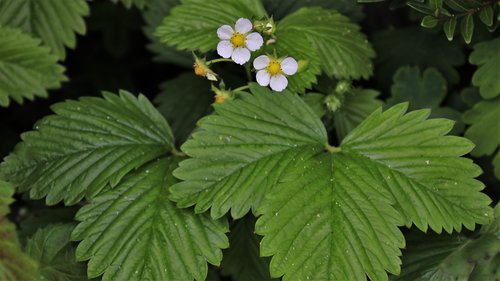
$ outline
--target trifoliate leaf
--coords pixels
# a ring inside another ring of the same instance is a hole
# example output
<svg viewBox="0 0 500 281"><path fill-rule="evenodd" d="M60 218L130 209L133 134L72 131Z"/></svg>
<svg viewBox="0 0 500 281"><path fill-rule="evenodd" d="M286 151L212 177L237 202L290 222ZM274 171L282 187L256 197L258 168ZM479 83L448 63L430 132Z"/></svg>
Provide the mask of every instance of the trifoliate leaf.
<svg viewBox="0 0 500 281"><path fill-rule="evenodd" d="M165 18L160 26L158 26L155 32L155 36L159 37L161 42L176 47L181 50L198 50L202 52L206 52L215 49L219 40L216 32L219 27L226 24L233 25L239 18L260 19L266 15L265 11L260 0L242 0L238 1L230 0L184 0L181 4L173 8L170 15Z"/></svg>
<svg viewBox="0 0 500 281"><path fill-rule="evenodd" d="M283 33L293 33L295 38L306 37L312 44L311 49L316 49L320 59L322 70L328 75L338 78L355 79L364 78L366 79L372 75L373 66L371 60L376 55L363 33L360 32L360 27L352 22L348 18L333 10L327 10L320 8L303 8L286 17L279 23L277 28ZM277 40L281 40L278 35Z"/></svg>
<svg viewBox="0 0 500 281"><path fill-rule="evenodd" d="M387 30L375 33L373 37L373 44L378 55L375 61L377 65L375 76L384 86L390 85L394 74L400 67L409 65L418 66L422 69L433 67L435 68L446 77L450 84L454 84L458 82L460 77L455 67L461 65L465 62L465 58L460 46L455 42L448 42L442 35L417 27L410 27L391 30Z"/></svg>
<svg viewBox="0 0 500 281"><path fill-rule="evenodd" d="M480 169L469 160L458 157L472 150L473 145L464 138L444 135L452 128L452 121L441 119L427 120L429 110L421 110L405 113L407 105L399 104L383 112L379 109L374 112L344 139L340 148L328 148L331 153L321 152L290 164L291 168L285 170L276 187L270 191L257 212L264 215L257 221L256 232L264 236L261 245L261 256L273 255L270 271L273 277L283 276L288 280L366 280L365 274L372 280L387 280L386 271L395 274L399 273L399 248L404 247L404 238L397 226L414 224L420 229L426 231L429 225L435 232L461 230L462 225L472 230L476 223L487 223L493 214L488 205L491 201L487 196L479 192L484 186L474 178L480 174Z"/></svg>
<svg viewBox="0 0 500 281"><path fill-rule="evenodd" d="M260 257L259 248L260 239L254 232L255 219L253 216L249 215L240 220L234 221L229 236L230 248L224 251L224 257L222 261L221 268L222 275L227 276L231 276L233 280L240 281L271 281L269 270L269 263L270 259Z"/></svg>
<svg viewBox="0 0 500 281"><path fill-rule="evenodd" d="M158 37L153 34L157 26L159 26L165 17L170 14L170 9L179 4L180 0L148 0L143 10L142 14L144 21L147 24L142 28L145 34L151 42L146 47L155 54L154 60L160 62L172 63L187 67L191 67L193 63L193 58L191 53L178 51L173 47L161 43Z"/></svg>
<svg viewBox="0 0 500 281"><path fill-rule="evenodd" d="M465 131L465 136L470 139L475 143L476 147L471 153L475 157L494 154L500 144L500 126L498 126L498 122L500 119L500 97L490 100L485 100L481 101L463 115L464 123L472 125Z"/></svg>
<svg viewBox="0 0 500 281"><path fill-rule="evenodd" d="M374 111L378 108L383 105L382 101L377 99L380 93L374 90L357 88L359 89L353 89L347 92L342 96L341 107L333 113L333 118L335 130L339 141L340 141Z"/></svg>
<svg viewBox="0 0 500 281"><path fill-rule="evenodd" d="M470 63L477 65L479 67L474 74L472 79L472 83L480 88L481 96L486 99L490 99L500 95L500 81L499 76L500 54L500 38L497 38L490 41L482 42L475 45L474 49L469 58Z"/></svg>
<svg viewBox="0 0 500 281"><path fill-rule="evenodd" d="M177 166L178 158L168 157L147 165L129 175L118 186L103 193L93 199L77 213L76 219L82 221L73 232L72 240L82 240L78 246L76 253L77 260L89 260L87 275L91 278L104 274L101 280L204 280L207 274L207 262L218 266L222 258L221 248L229 247L228 240L224 233L228 231L227 222L211 220L207 215L194 215L191 210L178 209L168 198L168 189L175 181L170 172Z"/></svg>
<svg viewBox="0 0 500 281"><path fill-rule="evenodd" d="M37 263L24 253L22 251L17 239L16 230L16 226L8 220L6 216L9 211L9 204L13 201L12 196L14 192L14 186L4 181L0 180L0 263L0 280L37 280L38 278Z"/></svg>
<svg viewBox="0 0 500 281"><path fill-rule="evenodd" d="M29 191L31 198L38 199L45 197L48 205L53 205L63 200L68 205L77 203L84 197L91 198L100 192L108 182L114 187L126 173L146 163L171 151L173 144L173 138L170 128L162 116L144 96L135 97L127 92L121 91L119 96L107 92L103 93L104 98L84 97L77 101L71 100L54 105L52 109L56 114L44 118L35 125L35 130L20 135L23 140L1 166L1 173L22 191Z"/></svg>
<svg viewBox="0 0 500 281"><path fill-rule="evenodd" d="M320 7L326 9L331 9L336 10L342 14L348 16L352 20L358 22L363 18L362 6L355 3L355 1L347 0L338 0L334 1L326 0L313 0L309 1L293 0L263 0L263 3L270 16L271 14L275 20L279 20L290 14L303 7Z"/></svg>
<svg viewBox="0 0 500 281"><path fill-rule="evenodd" d="M277 39L275 44L270 45L267 49L271 54L272 52L270 48L275 48L280 57L289 56L304 64L296 74L287 77L288 81L287 89L292 92L304 93L306 89L310 89L317 81L316 76L321 73L320 60L319 56L315 49L312 49L309 41L304 37L297 37L295 32L280 31L280 28L276 33Z"/></svg>
<svg viewBox="0 0 500 281"><path fill-rule="evenodd" d="M253 211L259 206L263 198L277 182L281 174L299 153L306 151L313 154L322 149L327 141L325 128L312 110L297 96L287 91L277 94L266 88L251 83L250 87L253 94L242 94L240 99L215 105L215 114L205 117L198 122L199 130L180 148L193 159L184 160L174 172L175 177L184 180L171 188L171 199L177 202L179 207L195 206L195 212L203 212L211 208L212 218L222 217L230 208L233 218L242 218L252 207Z"/></svg>
<svg viewBox="0 0 500 281"><path fill-rule="evenodd" d="M404 281L445 281L466 280L473 281L494 280L499 276L496 272L500 265L500 239L489 233L486 233L475 239L470 239L458 234L450 235L439 235L431 234L411 233L407 238L408 247L403 252L403 268L400 276L395 277L391 280Z"/></svg>
<svg viewBox="0 0 500 281"><path fill-rule="evenodd" d="M42 278L39 280L64 281L73 281L88 280L86 274L86 267L85 263L78 263L75 259L75 251L76 247L69 240L71 233L75 226L72 224L50 224L39 230L28 240L25 249L26 253L39 263L39 271Z"/></svg>
<svg viewBox="0 0 500 281"><path fill-rule="evenodd" d="M155 99L155 101L158 105L157 109L160 111L169 123L178 142L183 143L189 136L195 127L198 120L205 115L210 113L214 95L210 91L210 84L206 79L196 76L192 73L181 74L179 77L164 82L160 86L161 91Z"/></svg>
<svg viewBox="0 0 500 281"><path fill-rule="evenodd" d="M0 106L8 106L11 99L21 104L25 98L31 100L36 96L43 97L47 97L47 89L52 89L60 87L61 82L68 80L64 74L64 67L56 63L58 58L50 54L50 50L46 47L40 47L40 40L31 37L30 35L22 33L19 29L14 29L0 26ZM0 3L0 14L1 12L1 6L10 1Z"/></svg>
<svg viewBox="0 0 500 281"><path fill-rule="evenodd" d="M0 3L0 25L17 27L42 39L44 45L48 46L60 59L65 59L65 47L73 49L76 45L76 33L83 35L87 32L83 16L89 15L89 8L86 0L74 0L70 1L64 0L47 0L43 1L21 0L2 0Z"/></svg>

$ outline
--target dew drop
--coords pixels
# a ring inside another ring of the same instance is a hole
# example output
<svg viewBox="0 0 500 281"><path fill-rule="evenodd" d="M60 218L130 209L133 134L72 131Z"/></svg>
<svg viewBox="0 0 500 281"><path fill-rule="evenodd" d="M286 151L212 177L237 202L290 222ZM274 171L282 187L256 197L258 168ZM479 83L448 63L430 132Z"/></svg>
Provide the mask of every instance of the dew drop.
<svg viewBox="0 0 500 281"><path fill-rule="evenodd" d="M110 120L110 116L106 116L106 119L109 120Z"/></svg>
<svg viewBox="0 0 500 281"><path fill-rule="evenodd" d="M431 163L429 162L431 161L427 160L424 162L428 165Z"/></svg>
<svg viewBox="0 0 500 281"><path fill-rule="evenodd" d="M322 216L318 213L317 212L316 217L320 218Z"/></svg>
<svg viewBox="0 0 500 281"><path fill-rule="evenodd" d="M277 212L276 211L275 216L278 216L280 214Z"/></svg>
<svg viewBox="0 0 500 281"><path fill-rule="evenodd" d="M151 172L148 170L146 170L145 173L148 174Z"/></svg>

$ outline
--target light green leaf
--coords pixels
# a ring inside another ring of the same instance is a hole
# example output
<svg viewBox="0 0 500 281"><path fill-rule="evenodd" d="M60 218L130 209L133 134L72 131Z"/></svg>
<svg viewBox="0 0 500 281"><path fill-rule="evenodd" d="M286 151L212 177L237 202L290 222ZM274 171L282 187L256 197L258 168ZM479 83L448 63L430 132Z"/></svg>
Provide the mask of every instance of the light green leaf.
<svg viewBox="0 0 500 281"><path fill-rule="evenodd" d="M77 213L76 219L81 222L72 234L72 240L82 240L78 246L76 253L77 260L89 260L87 275L91 278L104 274L102 280L203 280L207 275L207 262L218 266L222 258L221 248L229 247L227 238L224 233L228 231L227 222L211 220L207 215L194 215L191 210L178 209L168 198L168 189L175 181L170 172L177 166L178 158L168 157L149 164L130 174L117 186L101 194L93 199Z"/></svg>
<svg viewBox="0 0 500 281"><path fill-rule="evenodd" d="M470 239L458 234L450 235L442 235L414 233L410 233L408 240L408 247L403 252L403 266L401 275L393 278L392 280L403 281L448 281L465 280L474 281L495 280L499 275L494 273L500 267L500 239L489 233L484 234L476 239Z"/></svg>
<svg viewBox="0 0 500 281"><path fill-rule="evenodd" d="M421 26L427 28L433 28L438 25L439 20L433 16L424 16L421 22Z"/></svg>
<svg viewBox="0 0 500 281"><path fill-rule="evenodd" d="M179 4L180 0L148 0L142 12L143 19L146 24L143 28L145 34L151 42L146 47L155 54L154 60L160 62L172 63L187 67L191 67L193 63L193 58L191 53L178 51L173 47L161 43L158 37L153 34L157 26L159 26L165 17L170 14L170 9Z"/></svg>
<svg viewBox="0 0 500 281"><path fill-rule="evenodd" d="M75 247L69 240L71 233L75 226L72 224L50 224L39 230L28 240L25 249L26 253L40 264L39 270L42 277L38 280L65 281L73 281L88 280L86 274L86 267L85 263L77 263L75 259Z"/></svg>
<svg viewBox="0 0 500 281"><path fill-rule="evenodd" d="M156 96L155 101L158 105L157 109L160 111L169 123L179 143L183 143L189 136L195 127L198 120L205 115L210 113L214 95L210 91L210 84L206 79L196 76L192 73L186 73L167 81L160 85L161 92Z"/></svg>
<svg viewBox="0 0 500 281"><path fill-rule="evenodd" d="M279 57L289 56L294 58L298 61L306 64L295 74L287 77L288 81L287 89L292 92L300 93L304 93L306 89L311 89L313 85L317 83L317 75L321 74L320 60L319 56L315 49L312 48L310 42L304 37L297 37L295 33L282 30L278 28L276 35L279 38L276 43L266 48L271 54L272 52L270 48L275 48Z"/></svg>
<svg viewBox="0 0 500 281"><path fill-rule="evenodd" d="M58 58L50 54L50 50L45 47L40 47L40 41L28 35L23 33L18 29L14 29L0 26L0 106L8 106L11 98L22 105L24 99L33 100L35 96L44 97L48 96L47 89L52 89L60 87L61 82L68 80L64 74L64 67L56 63ZM0 2L2 6L4 2Z"/></svg>
<svg viewBox="0 0 500 281"><path fill-rule="evenodd" d="M240 99L215 105L215 114L205 117L198 122L199 130L180 148L193 159L184 160L174 172L175 177L184 180L171 188L171 199L177 202L179 207L188 207L196 204L195 212L203 212L211 208L212 218L222 217L230 208L233 218L242 218L252 207L253 211L259 206L263 198L276 183L280 175L297 155L305 150L313 154L322 149L327 141L326 131L314 112L297 96L287 91L277 94L266 88L251 84L252 95L243 93Z"/></svg>
<svg viewBox="0 0 500 281"><path fill-rule="evenodd" d="M21 280L38 280L38 266L36 262L32 260L29 256L22 252L21 248L17 239L16 230L16 226L8 220L6 216L9 211L9 204L13 202L12 196L14 192L14 186L0 179L0 263L0 280L14 281Z"/></svg>
<svg viewBox="0 0 500 281"><path fill-rule="evenodd" d="M65 47L73 49L76 45L76 33L83 35L87 32L83 17L89 15L89 8L86 0L74 0L70 1L64 0L46 0L42 1L24 0L2 0L0 3L0 25L17 27L42 39L44 45L48 46L60 59L65 59Z"/></svg>
<svg viewBox="0 0 500 281"><path fill-rule="evenodd" d="M482 42L474 45L474 49L469 58L470 63L477 65L479 67L474 74L472 80L473 85L478 86L480 89L481 96L486 99L496 98L500 93L500 81L499 77L500 53L500 38L497 38L490 41Z"/></svg>
<svg viewBox="0 0 500 281"><path fill-rule="evenodd" d="M169 126L161 115L143 95L136 97L122 90L119 96L107 92L103 93L104 98L84 97L77 101L71 100L54 105L52 109L56 114L44 118L35 125L35 131L26 132L20 136L24 141L17 145L15 150L0 166L2 175L18 187L20 191L30 191L31 198L38 199L45 197L47 205L53 205L63 200L68 205L78 203L83 197L92 198L102 190L108 182L114 187L126 173L171 151L173 144L173 137Z"/></svg>
<svg viewBox="0 0 500 281"><path fill-rule="evenodd" d="M348 18L333 10L327 10L319 8L303 8L284 18L279 24L277 28L284 33L293 33L296 38L304 36L312 43L312 49L316 49L320 59L322 70L328 75L338 78L355 79L364 78L366 79L372 75L373 68L371 60L376 55L364 34L360 32L360 27L352 22ZM281 40L278 36L277 40Z"/></svg>
<svg viewBox="0 0 500 281"><path fill-rule="evenodd" d="M383 105L383 102L377 99L380 93L374 90L357 88L345 93L342 98L342 104L340 108L334 112L333 116L334 126L339 142L350 132L356 127L367 117L378 108Z"/></svg>
<svg viewBox="0 0 500 281"><path fill-rule="evenodd" d="M480 19L484 24L488 26L493 26L494 10L492 6L486 6L480 11L479 16Z"/></svg>
<svg viewBox="0 0 500 281"><path fill-rule="evenodd" d="M308 1L296 0L263 0L264 5L269 14L272 15L275 20L279 20L290 14L303 7L320 7L326 9L331 9L336 10L340 13L347 16L352 20L358 22L363 18L362 6L355 3L355 1L347 0L338 0L334 1L326 0L312 0Z"/></svg>
<svg viewBox="0 0 500 281"><path fill-rule="evenodd" d="M224 257L221 266L221 273L225 276L231 276L233 280L240 281L271 281L269 270L270 258L261 258L259 252L260 238L254 232L255 219L253 216L249 215L240 220L234 221L229 236L230 248L224 251Z"/></svg>
<svg viewBox="0 0 500 281"><path fill-rule="evenodd" d="M199 122L200 129L181 149L193 158L182 162L174 174L185 181L171 187L172 198L181 208L196 204L195 211L202 212L211 208L212 217L220 217L230 209L233 217L241 217L251 208L264 215L257 222L256 232L264 235L261 245L261 256L274 255L270 268L272 277L284 275L286 280L340 280L364 280L366 274L373 280L387 280L386 270L393 273L399 272L399 248L404 246L404 239L397 226L414 224L425 232L429 227L437 232L459 230L464 226L472 230L476 223L488 223L492 211L487 205L492 201L479 191L485 186L474 178L482 172L472 161L459 157L472 150L473 144L464 138L444 135L452 128L452 121L441 119L427 120L429 110L416 111L405 114L406 105L398 105L384 112L378 109L345 138L339 149L327 145L325 129L319 119L299 96L287 92L276 94L264 88L251 85L253 95L245 94L239 99L216 106L216 114L206 117Z"/></svg>
<svg viewBox="0 0 500 281"><path fill-rule="evenodd" d="M388 105L394 105L403 102L409 102L409 109L434 108L438 107L446 96L447 88L446 81L442 75L434 68L428 68L421 73L420 69L417 67L403 67L398 70L394 76L394 82L391 88L391 97L387 100Z"/></svg>
<svg viewBox="0 0 500 281"><path fill-rule="evenodd" d="M472 155L477 157L485 155L490 155L494 153L500 144L500 126L498 126L498 122L500 119L500 97L490 100L484 100L479 102L470 110L464 113L463 118L465 123L472 125L465 131L465 136L473 141L476 145L475 149L471 152Z"/></svg>
<svg viewBox="0 0 500 281"><path fill-rule="evenodd" d="M160 42L176 47L181 50L198 50L202 52L206 52L215 49L219 40L216 32L219 27L226 24L233 25L239 18L260 19L266 15L265 11L260 0L243 0L239 1L229 0L183 0L180 5L173 8L170 15L165 18L160 26L158 26L155 32L155 36L160 37Z"/></svg>
<svg viewBox="0 0 500 281"><path fill-rule="evenodd" d="M431 67L435 68L446 77L450 84L455 84L459 81L460 76L455 67L461 65L465 62L465 58L461 48L456 42L450 42L440 34L416 27L408 27L391 30L387 30L375 33L373 37L373 44L378 55L376 59L377 68L376 77L383 85L389 86L396 71L402 66L419 66L422 70Z"/></svg>
<svg viewBox="0 0 500 281"><path fill-rule="evenodd" d="M469 44L471 41L474 30L474 22L473 15L471 14L467 14L461 21L461 33L466 43Z"/></svg>
<svg viewBox="0 0 500 281"><path fill-rule="evenodd" d="M444 32L446 36L449 41L452 41L454 36L457 21L455 17L453 17L444 22L443 27Z"/></svg>

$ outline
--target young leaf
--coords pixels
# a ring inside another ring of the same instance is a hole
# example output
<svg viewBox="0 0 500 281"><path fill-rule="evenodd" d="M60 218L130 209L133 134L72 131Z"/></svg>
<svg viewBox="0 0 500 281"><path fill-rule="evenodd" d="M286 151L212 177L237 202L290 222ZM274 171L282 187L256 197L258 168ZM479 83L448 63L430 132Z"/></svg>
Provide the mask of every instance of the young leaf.
<svg viewBox="0 0 500 281"><path fill-rule="evenodd" d="M271 190L257 212L264 214L256 224L256 232L264 236L261 245L261 256L274 255L271 264L271 276L307 280L365 280L365 274L372 280L387 280L385 270L395 274L399 273L399 248L404 247L404 238L397 226L414 224L425 232L429 227L437 232L461 230L462 224L469 229L473 229L475 223L487 223L493 214L488 205L491 201L487 196L479 192L484 186L474 178L482 171L469 160L458 157L472 150L471 142L461 137L444 136L452 127L451 121L443 119L426 120L430 111L422 110L405 113L407 105L399 104L383 112L379 108L345 138L339 149L328 149L334 153L319 153L302 161L295 161L292 168L286 169L275 188Z"/></svg>
<svg viewBox="0 0 500 281"><path fill-rule="evenodd" d="M47 205L54 205L62 200L69 205L77 203L84 197L91 198L100 192L108 182L114 187L126 173L172 150L173 138L170 128L161 115L144 96L135 97L127 92L121 91L119 96L107 92L103 93L104 98L84 97L77 101L71 100L51 106L55 114L40 120L35 126L36 131L26 132L20 136L23 140L1 166L0 172L22 191L30 191L31 198L39 199L45 196Z"/></svg>
<svg viewBox="0 0 500 281"><path fill-rule="evenodd" d="M191 67L193 63L193 56L189 53L176 50L175 47L165 45L161 43L158 37L154 36L154 32L157 26L159 26L165 17L170 14L170 9L179 4L180 0L148 0L142 12L143 19L146 24L143 28L144 33L152 43L147 45L147 48L155 54L154 60L160 62L172 63L187 67Z"/></svg>
<svg viewBox="0 0 500 281"><path fill-rule="evenodd" d="M492 26L493 25L493 21L494 11L492 7L493 6L487 6L483 8L479 14L479 17L482 22L486 25L488 26Z"/></svg>
<svg viewBox="0 0 500 281"><path fill-rule="evenodd" d="M500 80L498 76L499 71L500 59L500 38L498 38L488 41L479 43L474 45L474 49L469 58L469 62L478 66L478 68L474 74L472 80L473 85L478 86L480 89L481 96L486 99L496 98L500 93Z"/></svg>
<svg viewBox="0 0 500 281"><path fill-rule="evenodd" d="M422 19L421 24L421 26L427 28L434 28L438 23L439 22L438 19L433 16L426 16Z"/></svg>
<svg viewBox="0 0 500 281"><path fill-rule="evenodd" d="M334 1L326 0L312 0L308 1L298 0L263 0L263 4L270 15L272 15L275 20L279 20L294 12L303 7L320 7L326 9L330 9L335 10L344 15L348 16L352 21L359 22L364 16L361 5L357 5L355 1L347 0L338 0Z"/></svg>
<svg viewBox="0 0 500 281"><path fill-rule="evenodd" d="M192 73L185 73L175 78L165 82L160 85L161 91L155 99L155 103L159 104L157 108L163 115L169 123L178 142L183 143L189 136L195 127L198 120L212 111L210 106L213 101L213 95L210 91L210 83L205 79L196 76Z"/></svg>
<svg viewBox="0 0 500 281"><path fill-rule="evenodd" d="M333 116L334 126L339 142L350 132L356 127L367 117L378 108L383 105L383 102L377 99L380 93L374 90L368 89L354 89L347 92L343 97L342 106L334 112Z"/></svg>
<svg viewBox="0 0 500 281"><path fill-rule="evenodd" d="M37 280L39 276L36 262L32 260L29 256L23 253L17 239L16 230L16 226L8 220L6 216L9 211L9 204L13 202L12 196L14 192L14 187L10 184L0 179L0 263L0 280Z"/></svg>
<svg viewBox="0 0 500 281"><path fill-rule="evenodd" d="M312 110L297 96L287 91L277 94L266 88L251 84L252 95L244 93L240 99L215 105L215 114L205 117L198 122L199 130L180 148L193 159L184 160L174 172L175 176L183 181L171 187L171 199L177 202L179 207L188 207L196 204L195 212L203 212L211 208L212 218L222 217L230 208L233 218L242 218L252 207L253 211L259 206L263 198L276 183L280 176L297 154L306 151L313 154L322 149L327 142L327 138L325 128Z"/></svg>
<svg viewBox="0 0 500 281"><path fill-rule="evenodd" d="M454 84L458 82L460 77L455 67L461 65L465 62L465 58L461 48L456 42L449 42L440 34L416 27L409 27L392 30L387 30L376 33L373 38L373 44L378 55L376 59L377 67L378 71L376 73L377 79L384 85L390 85L394 74L402 66L406 66L411 65L418 66L422 69L433 67L435 68L446 77L450 84ZM391 53L386 51L391 49Z"/></svg>
<svg viewBox="0 0 500 281"><path fill-rule="evenodd" d="M485 100L478 103L470 110L464 113L463 118L466 124L472 124L465 133L465 137L471 139L476 145L475 149L471 152L472 155L477 157L485 155L490 155L495 152L500 144L500 128L497 123L500 119L500 97L492 100Z"/></svg>
<svg viewBox="0 0 500 281"><path fill-rule="evenodd" d="M461 24L461 32L464 39L467 44L469 44L471 41L474 29L474 21L473 16L472 14L468 14L462 19Z"/></svg>
<svg viewBox="0 0 500 281"><path fill-rule="evenodd" d="M255 220L253 216L249 215L240 220L234 221L229 236L230 248L224 251L224 257L221 266L221 273L225 276L231 276L233 280L242 281L271 281L269 270L269 258L260 257L259 249L260 239L254 232Z"/></svg>
<svg viewBox="0 0 500 281"><path fill-rule="evenodd" d="M266 15L265 11L260 0L243 0L239 1L229 0L184 0L181 5L176 6L171 10L171 14L164 19L161 25L156 28L155 35L160 38L160 42L176 47L181 50L198 50L202 52L206 52L215 49L219 40L216 32L219 27L226 24L232 25L238 18L261 19Z"/></svg>
<svg viewBox="0 0 500 281"><path fill-rule="evenodd" d="M443 25L443 29L446 36L449 41L452 41L454 36L456 25L457 21L455 17L453 17L449 19L445 21L445 22Z"/></svg>
<svg viewBox="0 0 500 281"><path fill-rule="evenodd" d="M39 230L27 241L25 252L40 264L39 272L42 277L41 279L59 281L84 281L88 280L86 274L86 267L85 263L78 263L75 259L75 247L69 240L71 233L75 226L72 224L50 224Z"/></svg>
<svg viewBox="0 0 500 281"><path fill-rule="evenodd" d="M219 266L222 257L221 249L229 246L227 238L224 233L228 231L227 222L211 220L207 215L194 215L191 210L178 209L168 198L168 189L175 181L170 172L177 166L178 158L168 157L147 165L129 175L118 186L103 193L93 199L77 213L76 219L82 221L73 232L72 240L81 240L76 251L77 261L89 260L87 273L91 279L103 274L102 281L113 280L204 280L207 274L207 262Z"/></svg>
<svg viewBox="0 0 500 281"><path fill-rule="evenodd" d="M328 75L338 78L353 79L365 78L366 79L372 75L373 67L371 59L375 57L375 53L366 38L364 34L360 32L360 27L352 22L348 18L333 10L327 10L320 8L303 8L286 17L280 22L278 27L282 33L293 33L295 37L305 36L312 43L312 48L317 50L323 71ZM281 40L278 36L277 40Z"/></svg>
<svg viewBox="0 0 500 281"><path fill-rule="evenodd" d="M19 29L14 29L0 26L0 106L8 106L11 98L21 104L24 98L31 100L36 96L43 97L47 97L47 89L59 88L62 82L68 80L64 74L64 67L56 63L58 58L50 54L50 50L46 47L40 47L40 40L31 37L30 35L22 33ZM4 4L8 2L0 2L0 6Z"/></svg>
<svg viewBox="0 0 500 281"><path fill-rule="evenodd" d="M76 33L83 35L87 31L83 17L89 15L89 8L86 0L74 0L70 1L64 0L47 0L43 1L21 0L2 0L0 3L0 25L17 27L42 39L44 45L48 46L60 59L65 59L65 46L71 48L75 48L76 44Z"/></svg>

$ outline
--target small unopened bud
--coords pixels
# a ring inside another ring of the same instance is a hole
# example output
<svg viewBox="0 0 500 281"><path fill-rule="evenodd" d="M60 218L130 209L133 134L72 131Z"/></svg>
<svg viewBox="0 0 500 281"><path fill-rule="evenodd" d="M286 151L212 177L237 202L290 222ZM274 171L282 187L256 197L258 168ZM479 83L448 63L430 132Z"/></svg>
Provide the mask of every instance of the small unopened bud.
<svg viewBox="0 0 500 281"><path fill-rule="evenodd" d="M338 110L342 105L342 103L340 99L334 95L329 95L325 98L324 102L327 108L332 112L334 112Z"/></svg>
<svg viewBox="0 0 500 281"><path fill-rule="evenodd" d="M342 80L344 81L339 81L336 86L335 91L337 93L341 95L342 95L352 89L352 85L350 81Z"/></svg>
<svg viewBox="0 0 500 281"><path fill-rule="evenodd" d="M212 85L211 89L215 94L215 102L218 103L222 103L226 101L227 100L231 100L234 98L233 93L229 90L225 90L222 86L220 89Z"/></svg>
<svg viewBox="0 0 500 281"><path fill-rule="evenodd" d="M276 30L276 25L273 19L274 18L271 18L267 19L259 21L255 21L253 25L255 30L266 35L273 35Z"/></svg>

